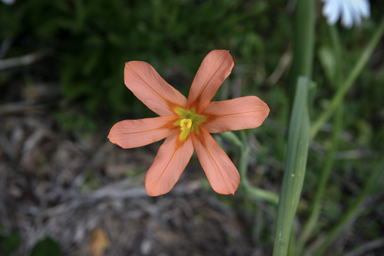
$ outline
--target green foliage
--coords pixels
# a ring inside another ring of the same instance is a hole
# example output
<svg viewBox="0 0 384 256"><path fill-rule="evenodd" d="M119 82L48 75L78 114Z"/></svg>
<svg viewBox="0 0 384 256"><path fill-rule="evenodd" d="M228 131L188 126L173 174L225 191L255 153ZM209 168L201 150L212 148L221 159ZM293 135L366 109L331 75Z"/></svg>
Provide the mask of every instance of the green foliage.
<svg viewBox="0 0 384 256"><path fill-rule="evenodd" d="M123 82L124 63L133 60L148 61L171 84L186 95L195 72L205 55L213 49L229 49L235 61L235 68L227 83L232 84L231 78L240 78L243 95L257 95L267 103L271 110L269 117L261 127L251 131L256 139L251 148L249 183L278 193L284 169L283 160L287 154L286 127L289 117L289 102L286 92L288 67L283 68L282 75L276 84L267 84L267 77L276 70L283 54L288 56L292 47L292 14L287 7L287 1L279 0L246 1L242 0L161 0L144 1L140 0L71 0L63 1L33 0L17 1L12 6L0 5L0 42L11 37L14 42L6 57L13 57L44 49L52 49L54 59L58 64L58 69L52 66L50 72L59 74L61 86L64 97L74 103L75 111L60 110L55 116L67 131L80 131L97 129L99 116L106 113L113 119L122 114L138 117L147 117L153 114L126 89ZM342 98L344 107L341 134L331 173L322 197L319 217L307 242L308 248L322 240L322 235L331 229L374 171L373 164L380 155L384 138L383 120L384 68L379 48ZM361 28L345 29L338 25L334 27L340 35L342 65L338 65L337 52L334 48L328 27L317 4L315 51L312 80L317 84L314 106L310 111L311 120L315 121L329 105L345 79L351 72L363 49L377 28L376 18L383 16L377 7L372 7L372 17L364 22ZM310 209L327 154L335 144L330 137L335 128L333 119L328 118L326 126L320 129L310 149L302 199L299 204L298 219L301 224L310 214ZM230 205L235 209L247 209L259 215L256 225L260 234L272 234L274 207L265 212L265 205L252 209L254 201L248 202L246 197L244 205ZM380 237L381 228L372 224L357 232L373 239ZM85 185L81 189L85 190L98 188L101 182L87 169ZM6 83L13 79L12 75L0 74L0 83ZM183 74L183 79L174 79L174 69ZM203 188L211 188L205 177L202 181ZM272 235L265 241L266 247L271 247ZM240 155L234 146L233 153L234 159ZM366 212L374 211L374 206L367 205ZM6 243L10 245L17 240L15 236ZM294 230L301 233L303 227Z"/></svg>
<svg viewBox="0 0 384 256"><path fill-rule="evenodd" d="M87 115L83 115L78 113L68 113L61 111L55 113L55 118L61 125L66 131L94 131L97 127L94 119Z"/></svg>
<svg viewBox="0 0 384 256"><path fill-rule="evenodd" d="M0 250L7 255L14 253L19 247L21 243L21 239L20 236L14 233L10 233L12 234L5 235L1 235L0 238Z"/></svg>
<svg viewBox="0 0 384 256"><path fill-rule="evenodd" d="M48 236L47 236L35 244L30 253L30 256L59 256L63 255L62 250L60 246L57 241Z"/></svg>
<svg viewBox="0 0 384 256"><path fill-rule="evenodd" d="M0 27L5 28L0 31L0 41L8 37L13 37L15 42L10 55L25 53L23 49L52 49L60 64L59 68L62 92L67 99L77 100L87 113L96 113L101 110L114 114L135 112L136 108L132 108L133 96L123 85L123 70L125 61L140 60L149 62L162 74L167 67L175 64L183 67L192 78L204 56L213 49L229 49L233 55L243 57L244 62L256 64L254 56L259 56L259 62L267 55L266 48L273 49L265 45L264 39L256 31L268 30L273 23L266 17L275 12L278 5L273 0L268 5L266 1L247 2L241 1L215 1L157 0L153 1L95 0L91 1L75 0L53 2L48 0L16 1L15 5L2 7L0 11ZM284 45L282 41L274 40L273 47ZM285 19L280 17L277 23Z"/></svg>

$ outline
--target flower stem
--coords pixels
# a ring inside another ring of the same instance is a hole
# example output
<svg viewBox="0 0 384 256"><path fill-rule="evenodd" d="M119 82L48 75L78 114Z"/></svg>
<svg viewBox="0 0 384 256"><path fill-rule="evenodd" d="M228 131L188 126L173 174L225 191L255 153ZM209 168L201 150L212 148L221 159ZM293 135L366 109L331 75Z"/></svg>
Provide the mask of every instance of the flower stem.
<svg viewBox="0 0 384 256"><path fill-rule="evenodd" d="M247 137L244 131L240 131L241 140L232 132L227 132L219 134L225 139L231 141L234 145L238 146L240 150L239 169L240 174L241 178L241 184L245 189L247 194L253 198L269 202L277 206L279 198L278 195L272 192L252 186L248 179L247 175L248 167L248 163L250 151L248 144Z"/></svg>
<svg viewBox="0 0 384 256"><path fill-rule="evenodd" d="M320 180L312 204L310 215L303 228L297 246L296 255L301 255L304 248L305 244L310 237L313 230L314 229L321 211L321 200L323 196L327 182L329 178L332 168L334 160L334 156L337 149L338 145L339 138L342 127L343 112L342 107L342 103L337 110L336 115L334 119L334 127L332 135L332 141L331 148L327 154L325 164L323 169L321 173ZM333 84L332 85L336 86L340 83L341 79L342 72L341 49L341 45L337 29L335 26L328 26L331 38L337 66L336 74L333 81L329 81Z"/></svg>
<svg viewBox="0 0 384 256"><path fill-rule="evenodd" d="M324 252L346 226L356 218L361 209L360 207L362 203L366 198L372 190L372 189L376 187L376 184L384 174L384 160L383 158L376 168L373 173L370 174L364 185L364 186L358 195L356 199L345 213L340 219L340 220L331 230L326 236L326 238L319 249L316 251L315 256L319 256L324 254Z"/></svg>
<svg viewBox="0 0 384 256"><path fill-rule="evenodd" d="M241 182L248 194L255 198L270 202L271 203L277 206L279 198L278 195L269 191L257 188L251 185L247 177L248 163L250 151L247 141L247 138L244 130L243 129L240 133L241 136L242 146L240 157L239 166L239 171L242 178Z"/></svg>
<svg viewBox="0 0 384 256"><path fill-rule="evenodd" d="M324 167L322 171L320 179L313 201L309 218L305 224L298 242L297 247L296 255L301 255L304 248L305 242L309 239L314 228L317 222L321 209L321 200L323 196L327 182L329 178L334 160L334 156L337 149L340 134L342 126L342 119L343 115L342 104L336 112L334 129L332 136L332 145L327 155Z"/></svg>
<svg viewBox="0 0 384 256"><path fill-rule="evenodd" d="M339 88L328 107L319 117L314 123L312 127L311 134L311 140L315 138L320 128L333 114L337 108L341 103L345 95L356 79L361 72L364 66L365 66L373 52L376 46L383 34L384 30L384 17L377 30L366 47L361 54L356 64L351 72L347 78L344 82Z"/></svg>
<svg viewBox="0 0 384 256"><path fill-rule="evenodd" d="M342 49L339 34L336 25L330 25L332 26L328 26L332 43L333 48L336 60L336 75L334 83L335 86L339 85L339 84L341 81L342 77L343 65L341 57L342 55Z"/></svg>
<svg viewBox="0 0 384 256"><path fill-rule="evenodd" d="M289 76L289 90L288 94L292 102L296 87L296 83L299 76L303 76L308 77L310 80L312 76L313 58L314 53L315 23L315 0L297 0L295 14L293 37L293 57L292 64Z"/></svg>

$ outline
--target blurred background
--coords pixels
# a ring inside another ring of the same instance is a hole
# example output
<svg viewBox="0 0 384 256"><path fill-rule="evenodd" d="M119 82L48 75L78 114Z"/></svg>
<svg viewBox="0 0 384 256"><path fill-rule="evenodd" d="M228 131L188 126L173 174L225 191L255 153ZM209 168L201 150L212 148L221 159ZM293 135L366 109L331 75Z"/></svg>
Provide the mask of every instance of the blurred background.
<svg viewBox="0 0 384 256"><path fill-rule="evenodd" d="M254 186L279 193L283 175L289 105L286 87L291 58L293 13L296 1L278 0L108 0L25 0L3 1L0 7L0 255L201 255L272 255L276 207L268 203L248 197L241 188L232 196L219 195L212 191L195 154L172 192L154 199L147 196L143 185L145 172L152 162L161 142L137 149L124 150L110 143L106 136L116 121L154 116L125 86L123 80L124 63L133 60L145 61L151 64L167 82L186 95L201 61L212 49L229 49L235 63L234 69L213 100L229 99L245 95L256 95L266 102L272 111L262 126L249 132L251 152L249 178ZM383 156L384 126L384 47L382 39L369 63L348 94L344 106L343 131L316 232L319 237L332 226L357 194L378 159ZM343 255L359 245L376 242L368 254L350 255L384 255L384 190L382 178L364 203L364 208L332 246L327 255ZM313 79L318 85L311 117L316 117L328 104L336 89L328 84L326 68L327 50L331 45L326 20L321 13L322 3L317 0L315 61ZM300 232L301 222L306 219L326 153L330 146L332 125L326 124L310 146L307 173L294 230ZM350 71L364 46L374 32L384 10L381 1L371 1L371 17L352 29L338 28L344 48L345 73ZM215 135L236 165L238 156L237 148Z"/></svg>

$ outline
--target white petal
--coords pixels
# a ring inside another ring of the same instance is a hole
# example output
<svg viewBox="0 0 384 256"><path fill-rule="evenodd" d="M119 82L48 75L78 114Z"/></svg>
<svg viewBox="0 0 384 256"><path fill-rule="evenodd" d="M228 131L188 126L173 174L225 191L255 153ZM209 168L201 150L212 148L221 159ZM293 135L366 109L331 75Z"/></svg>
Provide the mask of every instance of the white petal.
<svg viewBox="0 0 384 256"><path fill-rule="evenodd" d="M355 25L360 25L361 23L361 18L360 13L361 11L359 5L359 1L361 0L354 0L350 2L350 13L352 17L352 23L357 24Z"/></svg>
<svg viewBox="0 0 384 256"><path fill-rule="evenodd" d="M367 18L370 16L370 2L366 0L355 0L355 7L359 9L359 13L360 13L362 17Z"/></svg>
<svg viewBox="0 0 384 256"><path fill-rule="evenodd" d="M367 19L370 15L370 5L369 0L320 0L324 3L322 13L327 19L328 24L332 25L336 23L341 16L341 22L344 26L348 28L352 27L354 23L358 25L361 24L362 17Z"/></svg>
<svg viewBox="0 0 384 256"><path fill-rule="evenodd" d="M1 0L4 4L11 5L16 1L14 0Z"/></svg>
<svg viewBox="0 0 384 256"><path fill-rule="evenodd" d="M366 0L354 0L350 2L353 9L353 19L355 23L355 24L360 25L361 23L361 18L364 17L368 18L370 14L370 5L368 1Z"/></svg>
<svg viewBox="0 0 384 256"><path fill-rule="evenodd" d="M352 12L353 14L353 7L350 1L343 1L342 4L342 23L344 26L348 28L352 27L353 23Z"/></svg>
<svg viewBox="0 0 384 256"><path fill-rule="evenodd" d="M358 26L362 25L361 24L361 17L359 12L358 11L354 11L354 16L353 14L354 20L354 24L356 24Z"/></svg>
<svg viewBox="0 0 384 256"><path fill-rule="evenodd" d="M342 4L340 1L341 0L323 0L324 3L325 1L323 8L323 14L327 19L328 24L332 25L336 23L339 18L341 12Z"/></svg>

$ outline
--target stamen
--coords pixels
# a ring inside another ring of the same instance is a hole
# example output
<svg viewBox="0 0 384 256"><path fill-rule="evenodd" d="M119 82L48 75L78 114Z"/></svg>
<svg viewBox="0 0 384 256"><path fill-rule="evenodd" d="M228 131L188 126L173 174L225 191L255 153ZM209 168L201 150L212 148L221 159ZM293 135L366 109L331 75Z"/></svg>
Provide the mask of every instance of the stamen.
<svg viewBox="0 0 384 256"><path fill-rule="evenodd" d="M192 120L190 119L182 119L180 122L180 130L183 131L190 129L192 125Z"/></svg>

